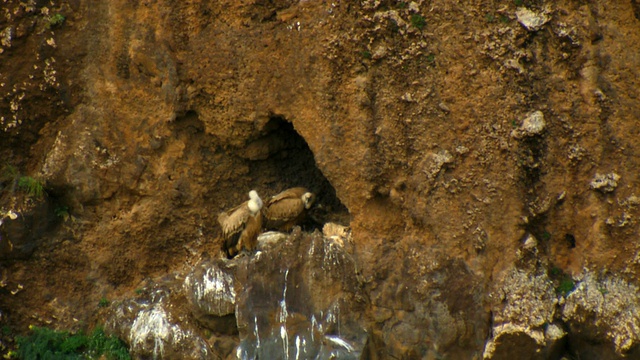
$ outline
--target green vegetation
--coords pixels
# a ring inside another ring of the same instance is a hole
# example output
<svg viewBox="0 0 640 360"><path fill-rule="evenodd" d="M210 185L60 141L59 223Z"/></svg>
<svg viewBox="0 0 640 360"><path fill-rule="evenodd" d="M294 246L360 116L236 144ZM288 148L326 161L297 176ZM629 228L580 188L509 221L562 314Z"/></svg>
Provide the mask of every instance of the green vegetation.
<svg viewBox="0 0 640 360"><path fill-rule="evenodd" d="M397 3L397 8L401 9L405 9L407 7L407 3L403 1L401 1Z"/></svg>
<svg viewBox="0 0 640 360"><path fill-rule="evenodd" d="M525 1L521 0L514 0L514 4L517 6L519 6L523 5L523 2Z"/></svg>
<svg viewBox="0 0 640 360"><path fill-rule="evenodd" d="M500 23L501 22L505 24L509 23L510 21L509 17L505 15L502 14L500 15L499 16Z"/></svg>
<svg viewBox="0 0 640 360"><path fill-rule="evenodd" d="M53 28L61 26L65 21L67 19L62 14L58 13L55 14L49 18L48 28Z"/></svg>
<svg viewBox="0 0 640 360"><path fill-rule="evenodd" d="M575 282L570 275L566 274L557 266L553 266L549 271L549 277L557 284L556 289L556 293L561 296L565 296L565 297L575 290L576 286Z"/></svg>
<svg viewBox="0 0 640 360"><path fill-rule="evenodd" d="M426 60L430 65L434 65L435 63L435 54L430 54L426 56Z"/></svg>
<svg viewBox="0 0 640 360"><path fill-rule="evenodd" d="M598 289L599 291L603 296L609 293L609 292L606 288L602 287L599 287Z"/></svg>
<svg viewBox="0 0 640 360"><path fill-rule="evenodd" d="M485 17L486 21L490 23L493 23L495 20L495 16L491 13L487 13Z"/></svg>
<svg viewBox="0 0 640 360"><path fill-rule="evenodd" d="M572 292L576 288L575 283L570 277L566 277L560 281L560 283L556 289L556 291L559 295L566 296Z"/></svg>
<svg viewBox="0 0 640 360"><path fill-rule="evenodd" d="M44 195L45 191L44 190L44 186L42 182L32 177L28 176L23 176L19 178L18 183L19 188L23 190L29 197L40 198Z"/></svg>
<svg viewBox="0 0 640 360"><path fill-rule="evenodd" d="M361 52L362 57L366 59L371 59L372 57L372 55L370 51L369 51L366 50Z"/></svg>
<svg viewBox="0 0 640 360"><path fill-rule="evenodd" d="M107 298L103 297L99 300L98 306L102 308L108 307L110 305L110 301Z"/></svg>
<svg viewBox="0 0 640 360"><path fill-rule="evenodd" d="M2 325L1 331L2 335L7 336L11 335L12 331L11 327L7 326L9 325L4 325L3 327Z"/></svg>
<svg viewBox="0 0 640 360"><path fill-rule="evenodd" d="M65 205L58 205L60 206L56 206L54 210L54 214L58 217L62 218L63 219L67 219L70 215L69 211L69 207Z"/></svg>
<svg viewBox="0 0 640 360"><path fill-rule="evenodd" d="M410 20L412 25L417 28L417 29L422 30L426 24L426 20L425 19L422 15L418 14L413 14Z"/></svg>
<svg viewBox="0 0 640 360"><path fill-rule="evenodd" d="M11 354L20 359L48 359L52 360L95 359L120 360L130 360L131 358L125 345L121 340L116 337L106 335L103 329L99 327L95 329L91 335L85 335L81 332L73 334L63 331L58 331L46 328L36 327L30 327L32 334L27 337L16 337L17 350Z"/></svg>

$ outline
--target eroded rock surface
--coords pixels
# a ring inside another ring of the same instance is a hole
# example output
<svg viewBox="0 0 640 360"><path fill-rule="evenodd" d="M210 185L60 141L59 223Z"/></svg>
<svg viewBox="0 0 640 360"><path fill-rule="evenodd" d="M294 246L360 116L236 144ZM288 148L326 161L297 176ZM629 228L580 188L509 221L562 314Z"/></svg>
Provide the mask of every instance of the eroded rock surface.
<svg viewBox="0 0 640 360"><path fill-rule="evenodd" d="M203 326L213 331L230 334L238 333L235 316L236 304L235 266L221 259L216 260L205 260L199 263L193 271L185 278L183 290L188 300L192 313Z"/></svg>
<svg viewBox="0 0 640 360"><path fill-rule="evenodd" d="M180 304L185 300L178 292L179 279L168 276L158 282L153 282L138 290L136 298L128 299L115 306L107 322L108 329L128 343L131 355L135 358L166 359L210 359L213 355L212 351L200 335L198 330L192 322L188 320L184 305Z"/></svg>
<svg viewBox="0 0 640 360"><path fill-rule="evenodd" d="M511 269L499 283L500 287L491 295L493 320L492 337L487 343L483 356L484 359L507 359L520 356L529 359L552 359L559 358L563 351L566 334L562 328L562 324L556 321L556 314L558 307L558 299L553 283L544 271L533 269Z"/></svg>
<svg viewBox="0 0 640 360"><path fill-rule="evenodd" d="M354 258L341 243L324 237L318 232L311 234L302 234L297 230L283 241L250 257L241 258L237 263L238 307L237 318L241 341L238 353L240 358L321 358L360 359L364 351L369 338L366 319L362 316L367 304L362 282L358 278L358 270Z"/></svg>
<svg viewBox="0 0 640 360"><path fill-rule="evenodd" d="M135 298L126 300L113 311L108 325L129 344L135 356L161 359L184 358L227 358L231 354L243 359L316 358L359 359L367 357L371 340L367 319L363 316L367 301L354 259L342 242L322 236L319 232L304 233L297 227L292 235L280 237L277 241L263 241L260 251L254 254L245 254L230 260L221 258L202 260L185 278L182 287L177 286L180 278L165 278L139 289ZM190 312L201 326L199 331L185 312Z"/></svg>
<svg viewBox="0 0 640 360"><path fill-rule="evenodd" d="M591 273L586 273L578 284L575 290L567 296L562 312L562 317L568 324L572 333L571 339L580 357L586 359L628 357L635 357L640 356L640 315L637 309L640 296L638 287L620 278L607 276L601 278Z"/></svg>

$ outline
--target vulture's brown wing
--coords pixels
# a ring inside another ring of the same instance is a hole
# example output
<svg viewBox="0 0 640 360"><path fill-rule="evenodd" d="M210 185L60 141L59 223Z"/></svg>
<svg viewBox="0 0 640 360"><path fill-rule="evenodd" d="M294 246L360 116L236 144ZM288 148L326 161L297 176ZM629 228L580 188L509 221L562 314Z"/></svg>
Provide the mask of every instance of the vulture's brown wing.
<svg viewBox="0 0 640 360"><path fill-rule="evenodd" d="M250 215L250 211L247 205L249 202L245 202L237 207L219 215L218 220L222 229L223 235L225 238L231 235L240 231L244 228L246 221Z"/></svg>
<svg viewBox="0 0 640 360"><path fill-rule="evenodd" d="M267 206L273 203L279 202L280 201L284 199L292 198L296 198L301 199L302 195L309 191L306 188L302 187L294 187L296 188L291 188L284 191L274 196L268 201Z"/></svg>
<svg viewBox="0 0 640 360"><path fill-rule="evenodd" d="M300 198L283 198L276 202L271 203L268 207L265 213L266 218L271 221L288 221L293 219L299 216L304 210L304 205Z"/></svg>

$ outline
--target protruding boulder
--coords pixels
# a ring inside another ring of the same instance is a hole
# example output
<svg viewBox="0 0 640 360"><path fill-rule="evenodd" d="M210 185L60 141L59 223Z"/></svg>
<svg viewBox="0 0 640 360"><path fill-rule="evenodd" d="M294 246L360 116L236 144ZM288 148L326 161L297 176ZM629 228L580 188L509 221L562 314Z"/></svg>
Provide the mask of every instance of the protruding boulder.
<svg viewBox="0 0 640 360"><path fill-rule="evenodd" d="M113 310L107 322L107 330L114 333L129 344L131 357L141 359L174 359L203 360L211 358L212 352L206 341L199 335L197 327L188 319L187 310L181 305L186 301L176 292L179 284L179 279L169 279L164 285L153 284L142 290L138 297L123 301Z"/></svg>
<svg viewBox="0 0 640 360"><path fill-rule="evenodd" d="M537 31L541 29L550 19L548 15L543 12L535 12L529 9L521 7L516 10L516 15L518 22L528 30L531 31Z"/></svg>
<svg viewBox="0 0 640 360"><path fill-rule="evenodd" d="M519 139L525 137L530 137L542 134L546 127L546 123L544 117L543 111L535 111L528 114L524 119L521 126L513 131L512 134L513 137Z"/></svg>
<svg viewBox="0 0 640 360"><path fill-rule="evenodd" d="M528 354L527 359L547 359L557 357L561 350L566 334L559 325L554 323L556 309L558 303L553 284L544 271L532 269L528 270L513 269L501 280L499 287L491 294L492 302L493 323L492 336L486 344L483 359L502 359L523 358L524 354Z"/></svg>
<svg viewBox="0 0 640 360"><path fill-rule="evenodd" d="M236 294L234 284L234 270L231 266L231 262L224 259L218 259L214 260L206 260L198 264L192 272L186 277L183 285L183 289L188 300L192 313L202 325L215 332L230 334L237 333L236 321L234 316L236 305Z"/></svg>
<svg viewBox="0 0 640 360"><path fill-rule="evenodd" d="M587 273L577 285L576 289L567 296L562 313L563 320L569 324L571 344L581 359L606 359L623 357L632 358L640 358L640 314L636 311L640 306L640 292L638 287L619 278L607 278L599 280L592 274Z"/></svg>
<svg viewBox="0 0 640 360"><path fill-rule="evenodd" d="M618 185L618 180L620 180L620 176L615 173L604 174L596 173L594 178L590 184L590 188L596 190L606 193L613 192Z"/></svg>
<svg viewBox="0 0 640 360"><path fill-rule="evenodd" d="M237 319L241 342L236 354L241 358L275 359L280 358L323 358L360 359L368 339L368 335L361 317L365 306L365 297L358 279L355 261L340 242L323 237L320 233L306 234L296 229L290 236L270 246L267 250L237 260Z"/></svg>

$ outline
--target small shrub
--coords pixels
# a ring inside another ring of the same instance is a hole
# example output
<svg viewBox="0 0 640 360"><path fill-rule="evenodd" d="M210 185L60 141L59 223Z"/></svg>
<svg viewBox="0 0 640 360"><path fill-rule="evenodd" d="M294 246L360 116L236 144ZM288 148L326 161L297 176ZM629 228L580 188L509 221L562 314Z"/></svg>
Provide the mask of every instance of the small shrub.
<svg viewBox="0 0 640 360"><path fill-rule="evenodd" d="M557 288L556 290L558 294L566 297L569 294L574 290L575 290L575 283L572 279L567 277L560 281L560 283Z"/></svg>
<svg viewBox="0 0 640 360"><path fill-rule="evenodd" d="M361 52L362 57L366 59L371 59L372 57L372 55L370 51L369 51L366 50Z"/></svg>
<svg viewBox="0 0 640 360"><path fill-rule="evenodd" d="M499 17L500 22L503 22L501 23L506 24L510 22L510 21L509 17L502 14Z"/></svg>
<svg viewBox="0 0 640 360"><path fill-rule="evenodd" d="M417 29L422 30L426 24L426 20L425 19L422 15L418 14L413 14L410 20L412 25L417 28Z"/></svg>
<svg viewBox="0 0 640 360"><path fill-rule="evenodd" d="M54 214L58 217L65 219L67 219L70 215L69 211L69 207L64 205L61 205L54 208Z"/></svg>
<svg viewBox="0 0 640 360"><path fill-rule="evenodd" d="M495 16L492 14L491 13L487 13L485 17L486 21L490 23L493 23L495 20Z"/></svg>
<svg viewBox="0 0 640 360"><path fill-rule="evenodd" d="M29 197L40 198L44 195L45 191L44 190L44 186L42 182L32 177L28 176L21 176L18 181L18 185Z"/></svg>
<svg viewBox="0 0 640 360"><path fill-rule="evenodd" d="M514 4L517 6L519 6L523 5L523 2L525 1L521 0L514 0Z"/></svg>
<svg viewBox="0 0 640 360"><path fill-rule="evenodd" d="M108 360L130 360L131 358L125 345L119 338L112 336L107 336L101 327L97 327L88 339L88 345L89 353L97 358L101 355L106 354Z"/></svg>
<svg viewBox="0 0 640 360"><path fill-rule="evenodd" d="M435 64L435 55L433 54L429 54L428 56L427 54L426 61L431 65Z"/></svg>
<svg viewBox="0 0 640 360"><path fill-rule="evenodd" d="M49 18L48 28L53 28L61 26L65 21L67 19L62 14L58 13L55 14Z"/></svg>
<svg viewBox="0 0 640 360"><path fill-rule="evenodd" d="M19 359L45 359L58 360L89 359L130 360L131 358L125 345L121 340L116 337L106 335L101 327L96 328L91 335L88 336L81 332L75 334L71 334L65 331L58 331L46 328L36 327L30 327L32 333L27 337L16 337L17 349L13 354Z"/></svg>
<svg viewBox="0 0 640 360"><path fill-rule="evenodd" d="M62 345L69 336L68 332L60 331L56 331L46 328L34 327L30 327L32 334L28 337L17 337L16 341L18 348L16 352L19 359L44 359L44 358L57 360L58 359L81 359L80 354L73 354L67 350L71 347Z"/></svg>
<svg viewBox="0 0 640 360"><path fill-rule="evenodd" d="M102 308L108 307L110 305L110 301L107 298L103 297L99 300L98 306Z"/></svg>

